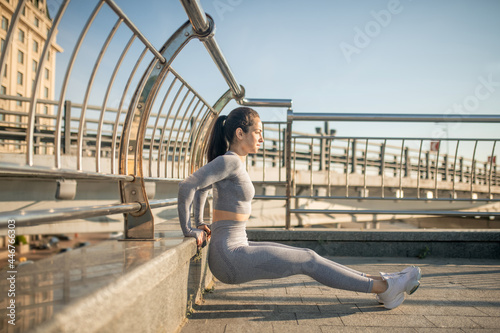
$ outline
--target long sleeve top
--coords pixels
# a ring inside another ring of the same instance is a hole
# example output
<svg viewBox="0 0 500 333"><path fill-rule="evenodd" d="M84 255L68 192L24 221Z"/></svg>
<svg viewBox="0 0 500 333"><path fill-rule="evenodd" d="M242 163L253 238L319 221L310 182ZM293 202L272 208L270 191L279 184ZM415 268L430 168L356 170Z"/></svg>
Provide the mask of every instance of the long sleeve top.
<svg viewBox="0 0 500 333"><path fill-rule="evenodd" d="M238 155L233 152L229 151L226 154L219 156L195 172L184 180L179 184L178 201L178 214L182 231L185 236L197 237L203 230L195 228L203 224L203 210L209 190L213 187L213 193L214 209L244 214L251 214L251 201L255 193L254 187L242 161ZM194 218L196 227L192 229L191 218L191 210L194 205Z"/></svg>

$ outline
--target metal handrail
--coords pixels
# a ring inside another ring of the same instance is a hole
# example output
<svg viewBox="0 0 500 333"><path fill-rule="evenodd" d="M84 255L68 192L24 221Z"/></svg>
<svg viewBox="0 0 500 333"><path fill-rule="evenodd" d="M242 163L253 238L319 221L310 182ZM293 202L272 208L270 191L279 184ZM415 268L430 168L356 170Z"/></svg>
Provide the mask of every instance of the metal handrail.
<svg viewBox="0 0 500 333"><path fill-rule="evenodd" d="M137 202L133 203L128 203L86 206L69 207L53 209L35 210L19 210L0 213L0 229L7 227L9 220L16 220L16 225L23 226L30 226L58 221L74 220L75 219L97 217L118 214L136 212L141 209L141 204ZM150 201L150 208L159 208L177 205L178 199L173 197L173 199L155 200Z"/></svg>
<svg viewBox="0 0 500 333"><path fill-rule="evenodd" d="M8 219L13 219L16 221L16 225L23 226L23 225L30 226L45 223L52 223L55 221L61 221L110 215L133 212L138 212L141 208L141 204L137 202L133 203L129 203L102 205L98 205L79 207L72 207L55 209L39 210L20 210L0 213L0 228L6 228Z"/></svg>
<svg viewBox="0 0 500 333"><path fill-rule="evenodd" d="M111 179L127 181L134 181L134 176L130 175L110 174L106 174L93 172L79 171L64 169L47 168L35 166L18 165L10 163L4 163L0 162L0 177L10 171L9 176L22 175L32 177L54 178L57 179L63 178L78 179L95 179L99 180L106 179Z"/></svg>
<svg viewBox="0 0 500 333"><path fill-rule="evenodd" d="M327 214L329 213L354 215L359 214L371 214L404 215L428 215L451 216L461 217L463 216L474 217L478 216L481 217L500 216L500 212L489 212L467 211L459 211L429 210L424 211L418 210L378 210L374 209L360 210L335 210L313 209L290 209L291 213L302 214Z"/></svg>
<svg viewBox="0 0 500 333"><path fill-rule="evenodd" d="M201 37L200 39L206 48L211 57L226 81L233 95L233 97L239 104L244 106L265 107L281 107L292 108L292 99L255 99L245 98L245 91L243 87L239 85L214 36L215 32L215 27L212 19L206 14L198 0L180 0L184 8L194 29Z"/></svg>
<svg viewBox="0 0 500 333"><path fill-rule="evenodd" d="M485 114L479 115L431 114L417 114L365 113L301 113L289 112L288 117L291 121L357 121L355 122L363 121L398 122L466 122L475 123L500 122L500 115L491 115Z"/></svg>
<svg viewBox="0 0 500 333"><path fill-rule="evenodd" d="M244 91L238 83L225 58L216 40L213 36L215 32L212 20L212 25L211 25L201 5L198 0L180 0L186 12L195 31L201 35L205 36L207 37L201 39L207 50L223 76L231 90L235 99L240 99L244 97Z"/></svg>

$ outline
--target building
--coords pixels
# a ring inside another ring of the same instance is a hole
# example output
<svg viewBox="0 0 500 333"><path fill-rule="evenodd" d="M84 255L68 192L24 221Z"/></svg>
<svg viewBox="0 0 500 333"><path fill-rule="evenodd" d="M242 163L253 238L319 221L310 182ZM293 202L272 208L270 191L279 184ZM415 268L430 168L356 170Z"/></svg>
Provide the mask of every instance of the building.
<svg viewBox="0 0 500 333"><path fill-rule="evenodd" d="M12 32L10 46L7 40L9 29L14 20L13 16L20 0L0 0L0 10L1 22L0 33L2 54L6 51L1 72L0 101L0 152L20 153L25 151L24 140L21 138L27 127L29 107L28 98L31 98L33 85L41 62L41 56L50 30L52 26L52 20L45 0L26 0L17 23ZM62 48L57 45L54 38L52 44L48 50L47 57L41 70L41 75L37 98L41 100L54 100L56 59L56 52L62 52ZM35 113L40 116L36 118L35 133L50 133L55 128L54 105L39 102ZM36 152L41 154L53 152L53 143L38 141Z"/></svg>

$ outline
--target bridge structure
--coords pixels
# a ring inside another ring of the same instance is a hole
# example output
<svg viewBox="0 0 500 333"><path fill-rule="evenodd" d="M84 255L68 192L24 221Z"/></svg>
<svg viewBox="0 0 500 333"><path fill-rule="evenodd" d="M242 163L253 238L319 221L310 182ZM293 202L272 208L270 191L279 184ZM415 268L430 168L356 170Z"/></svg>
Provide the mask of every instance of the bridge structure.
<svg viewBox="0 0 500 333"><path fill-rule="evenodd" d="M273 187L281 187L281 195L276 196L258 195L258 199L282 199L287 201L286 226L290 229L291 223L301 223L300 215L310 223L338 223L347 221L370 222L415 216L450 216L494 219L498 211L498 174L495 156L497 149L497 139L409 137L337 137L329 127L329 122L349 121L360 122L366 121L381 122L394 121L406 123L423 122L497 122L496 116L453 117L444 115L372 114L324 114L294 113L291 109L288 113L288 122L276 122L267 124L271 137L264 145L264 151L251 160L249 170L261 165L261 169L251 172L257 183ZM318 126L316 134L292 132L292 123L324 121L324 129ZM310 218L311 214L322 214L326 218ZM280 133L282 140L276 139L276 133ZM486 158L478 158L480 150ZM300 217L292 222L292 216ZM272 188L270 193L276 193L276 189Z"/></svg>
<svg viewBox="0 0 500 333"><path fill-rule="evenodd" d="M181 0L188 18L159 49L155 47L113 0L87 2L93 8L72 48L64 51L69 55L64 72L60 77L58 97L46 96L44 66L52 53L60 23L71 4L69 0L63 0L57 10L37 58L29 95L21 96L10 86L0 96L0 234L6 247L10 245L12 230L19 236L86 232L123 231L123 240L78 257L76 253L54 260L60 263L43 271L50 275L61 270L65 272L62 285L50 290L53 299L61 286L62 297L50 308L27 296L25 312L35 308L23 322L25 328L43 327L43 331L59 331L72 320L68 330L84 327L97 332L101 327L126 328L134 316L127 317L124 307L140 301L130 289L151 286L147 294L170 293L186 304L185 289L180 294L175 285L187 285L187 273L175 284L154 272L159 262L166 265L161 273L194 271L190 259L197 254L194 239L184 240L175 226L178 183L205 163L208 134L216 118L232 100L243 106L284 108L289 113L282 122L264 122L265 143L262 150L247 159L248 170L257 189L254 204L255 226L276 226L288 229L304 223L305 216L324 216L322 223L342 222L342 216L351 221L377 221L398 216L474 216L494 218L499 216L500 180L495 159L498 139L369 137L339 137L327 128L330 122L348 121L451 122L500 123L500 115L317 114L293 112L291 99L247 98L245 90L236 80L216 40L214 20L205 13L198 1ZM212 106L170 65L187 44L196 40L202 42L229 86ZM97 268L89 264L89 258L106 263L113 273L103 273L110 281L115 274L126 276L108 290L103 304L117 308L120 324L108 317L105 324L92 323L93 306L102 300L96 291L83 290L92 300L74 305L70 285L72 267L81 271L78 288ZM2 3L4 13L9 13L0 60L0 68L12 68L17 50L21 47L15 37L23 18L24 8L31 8L35 1L19 0ZM116 23L105 33L99 31L103 44L94 48L80 100L67 98L83 79L74 73L79 59L89 57L86 41L102 11L110 12ZM191 295L197 300L210 280L205 261L197 261ZM39 292L46 281L51 286L60 284L56 278L47 280L39 276L37 268L25 270L26 284L33 287L30 292ZM301 133L293 127L304 121L325 121L325 129L312 133ZM157 318L151 318L157 327L173 332L186 313L175 308L171 326ZM138 274L147 282L134 282L128 274ZM110 97L119 94L118 107L111 106ZM444 142L452 146L453 154L443 153ZM102 92L99 104L93 96L95 89ZM156 314L153 304L141 304ZM68 303L79 308L75 315L72 307L64 309ZM4 72L10 81L14 71ZM491 158L479 157L479 149ZM130 296L126 302L120 302L122 295ZM57 320L48 321L60 312ZM199 254L206 260L206 251ZM128 38L118 38L124 32ZM171 222L166 229L161 224Z"/></svg>

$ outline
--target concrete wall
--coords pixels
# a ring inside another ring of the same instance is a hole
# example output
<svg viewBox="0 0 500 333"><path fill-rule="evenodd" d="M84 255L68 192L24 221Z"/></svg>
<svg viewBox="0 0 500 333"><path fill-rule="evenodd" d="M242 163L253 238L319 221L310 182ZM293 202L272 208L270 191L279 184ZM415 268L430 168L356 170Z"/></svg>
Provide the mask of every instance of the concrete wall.
<svg viewBox="0 0 500 333"><path fill-rule="evenodd" d="M480 231L458 230L454 231L446 230L369 231L332 231L298 230L291 231L277 230L252 229L247 231L249 239L256 241L274 241L294 246L311 248L321 255L346 256L391 257L420 257L475 258L487 258L496 259L500 258L500 231L494 231L488 230Z"/></svg>
<svg viewBox="0 0 500 333"><path fill-rule="evenodd" d="M32 332L177 332L182 325L193 304L201 301L204 290L212 284L212 277L207 265L207 247L198 253L194 238L184 238L179 231L164 231L156 235L160 238L155 241L106 241L97 245L68 252L32 264L19 267L17 276L17 280L23 295L17 297L17 317L16 328ZM6 294L7 283L0 283L0 289Z"/></svg>

